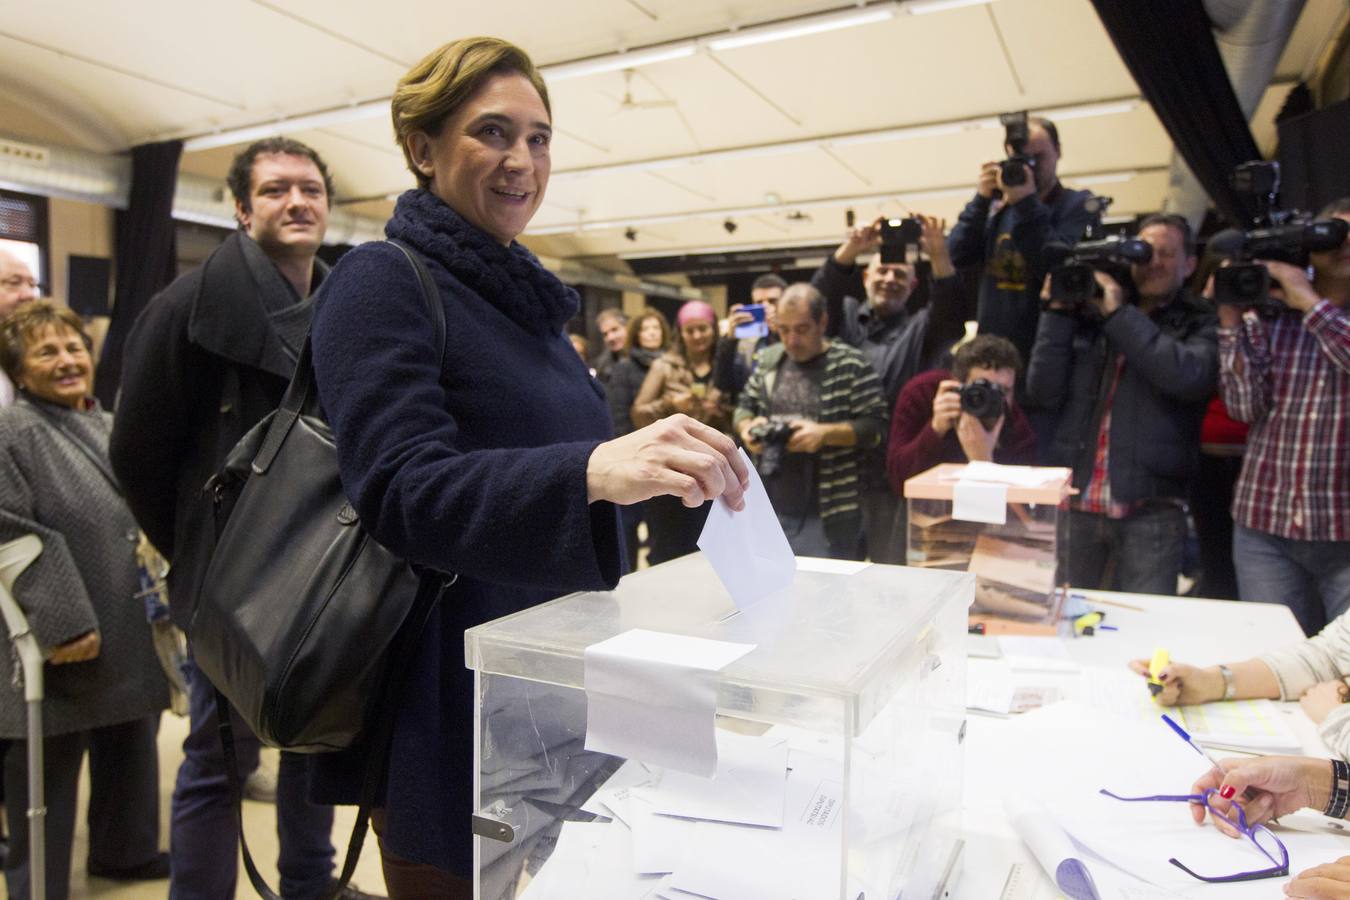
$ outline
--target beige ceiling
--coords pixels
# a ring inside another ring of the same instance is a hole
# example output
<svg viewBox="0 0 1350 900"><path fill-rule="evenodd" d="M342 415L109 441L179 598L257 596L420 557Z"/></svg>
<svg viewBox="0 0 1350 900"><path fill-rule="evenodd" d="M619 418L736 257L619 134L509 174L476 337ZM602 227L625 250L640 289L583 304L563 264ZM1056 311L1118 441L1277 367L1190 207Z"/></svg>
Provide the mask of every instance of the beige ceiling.
<svg viewBox="0 0 1350 900"><path fill-rule="evenodd" d="M556 129L553 178L527 238L536 249L553 257L678 253L714 248L797 245L836 239L848 207L863 218L913 209L953 218L969 195L980 162L1000 155L1001 133L995 128L868 142L844 140L845 136L923 124L988 117L1008 109L1048 111L1137 97L1137 90L1087 0L1000 0L917 17L902 3L888 21L641 66L628 77L633 108L624 108L625 74L615 71L551 82ZM153 139L188 137L387 97L400 74L421 55L458 35L497 34L519 43L541 64L558 63L841 8L819 0L590 0L485 4L420 0L118 0L3 0L0 21L0 131L112 150ZM1107 114L1061 120L1063 180L1115 198L1112 215L1157 209L1166 190L1171 144L1147 104ZM385 116L292 133L322 151L335 175L339 194L362 214L383 219L393 206L384 198L410 186ZM1252 126L1264 148L1274 143L1272 119L1291 83L1309 73L1346 12L1346 0L1309 0ZM221 178L237 146L185 153L184 170ZM716 151L787 143L791 152L756 149L735 158L718 158ZM636 170L606 172L606 166L659 160Z"/></svg>

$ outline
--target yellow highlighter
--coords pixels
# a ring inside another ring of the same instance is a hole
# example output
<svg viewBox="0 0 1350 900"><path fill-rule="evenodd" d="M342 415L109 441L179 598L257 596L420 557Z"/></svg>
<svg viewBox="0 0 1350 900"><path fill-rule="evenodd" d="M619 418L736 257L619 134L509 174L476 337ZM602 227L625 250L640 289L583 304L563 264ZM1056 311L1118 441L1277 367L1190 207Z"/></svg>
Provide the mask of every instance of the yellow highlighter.
<svg viewBox="0 0 1350 900"><path fill-rule="evenodd" d="M1157 676L1170 664L1170 655L1166 649L1159 648L1154 651L1148 669L1149 674L1148 689L1155 700L1162 693L1164 686Z"/></svg>

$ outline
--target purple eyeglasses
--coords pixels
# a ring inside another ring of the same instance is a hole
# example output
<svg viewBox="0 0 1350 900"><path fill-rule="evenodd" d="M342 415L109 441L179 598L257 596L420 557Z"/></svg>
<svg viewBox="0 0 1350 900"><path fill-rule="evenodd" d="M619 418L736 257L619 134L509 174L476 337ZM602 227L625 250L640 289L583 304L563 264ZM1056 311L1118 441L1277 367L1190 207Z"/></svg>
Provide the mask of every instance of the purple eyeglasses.
<svg viewBox="0 0 1350 900"><path fill-rule="evenodd" d="M1230 808L1236 812L1236 819L1230 814L1217 809L1209 803L1211 796L1219 794L1216 789L1210 788L1199 794L1171 795L1157 795L1133 797L1120 796L1105 789L1098 791L1104 795L1124 802L1141 802L1148 801L1201 803L1215 816L1222 819L1254 844L1257 849L1273 864L1269 868L1223 876L1207 876L1196 873L1175 858L1169 858L1169 862L1196 879L1209 883L1222 883L1248 881L1288 876L1289 872L1289 856L1287 848L1274 833L1263 824L1249 825L1241 807L1234 803Z"/></svg>

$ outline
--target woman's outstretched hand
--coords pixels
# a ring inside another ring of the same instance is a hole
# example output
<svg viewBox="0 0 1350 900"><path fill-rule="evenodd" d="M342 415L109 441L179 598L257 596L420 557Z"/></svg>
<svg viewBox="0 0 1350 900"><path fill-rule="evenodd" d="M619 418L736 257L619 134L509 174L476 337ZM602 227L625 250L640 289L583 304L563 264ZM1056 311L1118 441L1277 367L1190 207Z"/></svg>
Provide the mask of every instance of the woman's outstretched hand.
<svg viewBox="0 0 1350 900"><path fill-rule="evenodd" d="M680 497L685 506L693 508L719 496L734 510L744 509L743 495L749 484L749 471L730 437L685 415L677 414L597 446L587 464L588 501L606 500L622 505L637 503L662 494Z"/></svg>

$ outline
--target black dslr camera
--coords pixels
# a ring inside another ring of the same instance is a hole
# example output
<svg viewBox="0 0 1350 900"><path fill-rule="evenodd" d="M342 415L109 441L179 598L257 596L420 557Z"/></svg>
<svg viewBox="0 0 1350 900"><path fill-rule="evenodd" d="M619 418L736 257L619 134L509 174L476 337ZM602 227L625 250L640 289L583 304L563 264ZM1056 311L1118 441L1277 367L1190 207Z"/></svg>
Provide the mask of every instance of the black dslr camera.
<svg viewBox="0 0 1350 900"><path fill-rule="evenodd" d="M757 465L760 476L766 478L775 476L781 469L786 446L792 434L790 422L778 420L753 426L748 434L763 446Z"/></svg>
<svg viewBox="0 0 1350 900"><path fill-rule="evenodd" d="M1080 306L1101 293L1093 273L1098 270L1110 276L1128 290L1133 284L1129 267L1133 264L1147 263L1152 258L1152 246L1138 238L1117 237L1082 241L1072 246L1054 242L1046 244L1043 252L1045 261L1050 272L1050 300Z"/></svg>
<svg viewBox="0 0 1350 900"><path fill-rule="evenodd" d="M1270 281L1268 270L1255 259L1271 259L1306 268L1309 262L1309 253L1337 249L1346 239L1350 225L1342 219L1313 220L1310 215L1296 211L1280 211L1276 202L1280 183L1278 162L1247 162L1236 168L1231 180L1234 188L1255 207L1250 230L1227 229L1214 235L1208 243L1209 250L1232 261L1231 265L1217 269L1214 275L1214 298L1216 303L1256 309L1263 316L1277 316L1284 310L1284 305L1269 297Z"/></svg>
<svg viewBox="0 0 1350 900"><path fill-rule="evenodd" d="M980 421L986 430L991 429L1004 414L1006 400L1004 387L984 378L977 378L962 387L959 392L961 409Z"/></svg>
<svg viewBox="0 0 1350 900"><path fill-rule="evenodd" d="M922 233L922 224L916 217L902 219L882 219L880 225L880 234L881 238L880 255L882 264L895 264L914 263L918 260L919 244Z"/></svg>
<svg viewBox="0 0 1350 900"><path fill-rule="evenodd" d="M1023 185L1026 180L1025 166L1035 169L1035 157L1024 152L1029 139L1029 124L1026 111L1005 113L999 115L1000 122L1005 128L1005 145L1012 149L1012 154L1000 163L1000 177L1003 184L1010 187Z"/></svg>

